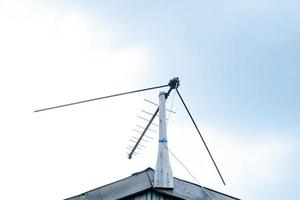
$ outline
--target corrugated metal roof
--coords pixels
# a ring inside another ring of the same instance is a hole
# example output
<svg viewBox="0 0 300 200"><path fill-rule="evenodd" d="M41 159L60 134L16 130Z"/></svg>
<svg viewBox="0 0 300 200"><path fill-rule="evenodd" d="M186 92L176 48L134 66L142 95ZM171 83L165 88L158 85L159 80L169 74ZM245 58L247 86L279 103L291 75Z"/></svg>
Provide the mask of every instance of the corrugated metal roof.
<svg viewBox="0 0 300 200"><path fill-rule="evenodd" d="M198 200L211 200L212 196L217 200L238 200L238 198L232 197L205 187L206 191L200 186L196 184L192 183L176 178L174 178L174 189L153 189L154 170L151 168L147 168L146 170L139 172L135 173L128 177L110 184L100 187L76 196L66 199L67 200L105 200L128 199L141 199L145 200L168 199L175 199ZM208 196L207 192L210 194Z"/></svg>

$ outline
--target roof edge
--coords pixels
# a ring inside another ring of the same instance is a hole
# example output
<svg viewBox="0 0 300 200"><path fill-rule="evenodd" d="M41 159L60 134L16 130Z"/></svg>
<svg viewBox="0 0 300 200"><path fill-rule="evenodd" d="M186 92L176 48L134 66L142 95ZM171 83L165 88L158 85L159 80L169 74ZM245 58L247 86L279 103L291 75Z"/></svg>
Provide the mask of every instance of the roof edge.
<svg viewBox="0 0 300 200"><path fill-rule="evenodd" d="M152 180L149 173L152 172L156 171L150 167L147 168L141 171L133 173L132 175L107 184L101 186L84 192L80 194L72 196L73 197L66 198L63 200L69 200L79 196L85 195L85 194L99 189L120 182L133 176L136 176L140 174L146 173L149 180L151 186L148 188L146 188L142 191L141 191L137 193L143 192L148 190L152 190L157 192L160 193L159 190L154 190ZM222 195L238 200L242 200L239 198L237 198L232 196L215 190L210 188L205 187L195 183L191 182L175 177L173 178L176 179L179 181L194 185L198 187L202 187L207 190ZM133 193L132 195L134 195Z"/></svg>
<svg viewBox="0 0 300 200"><path fill-rule="evenodd" d="M152 171L154 172L155 170L153 168L149 167L144 170L137 172L134 173L130 176L134 176L145 172Z"/></svg>
<svg viewBox="0 0 300 200"><path fill-rule="evenodd" d="M175 177L174 178L180 181L186 182L187 183L192 184L199 187L203 187L203 188L219 194L232 198L236 199L237 200L241 200L240 198L234 197L232 196L218 191L204 186L202 185L201 185L188 181Z"/></svg>
<svg viewBox="0 0 300 200"><path fill-rule="evenodd" d="M101 186L84 192L77 195L72 196L64 199L64 200L68 200L79 196L83 196L87 193L94 191L107 186L120 182L124 180L133 176L135 176L143 173L146 172L148 177L151 184L151 188L148 189L151 189L153 187L150 177L148 173L149 169L150 171L154 171L155 170L150 167L149 167L144 170L137 172L136 172L131 175L118 180Z"/></svg>

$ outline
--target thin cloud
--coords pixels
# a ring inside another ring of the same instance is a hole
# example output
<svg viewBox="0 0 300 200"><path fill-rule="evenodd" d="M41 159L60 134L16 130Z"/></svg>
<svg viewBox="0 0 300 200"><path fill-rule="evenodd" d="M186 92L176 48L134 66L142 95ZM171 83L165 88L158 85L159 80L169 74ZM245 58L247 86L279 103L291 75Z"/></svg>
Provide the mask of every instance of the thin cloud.
<svg viewBox="0 0 300 200"><path fill-rule="evenodd" d="M84 179L91 176L102 166L101 170L110 170L108 166L103 164L104 159L110 165L116 165L117 158L122 157L126 160L125 147L128 136L123 128L134 123L130 122L136 114L128 115L134 106L138 104L134 98L130 97L122 99L122 103L112 101L104 101L97 106L90 104L83 107L74 107L75 113L70 110L51 112L35 116L32 111L39 108L90 98L135 88L136 83L141 80L149 65L149 53L143 44L135 43L124 43L121 34L117 33L103 21L99 22L83 10L70 7L66 10L62 9L63 5L44 3L24 3L17 1L1 1L0 6L0 55L0 82L2 94L7 97L2 99L0 120L3 122L1 127L0 156L4 164L2 169L0 184L3 189L2 198L10 199L12 192L15 198L33 198L33 192L37 198L50 199L63 199L86 188L74 180ZM94 180L90 180L91 186L86 189L99 185L98 178L94 176ZM104 174L101 178L103 184L114 180L107 180L114 176L106 177ZM22 187L15 186L16 181ZM15 193L16 187L19 192ZM120 156L111 156L115 154Z"/></svg>

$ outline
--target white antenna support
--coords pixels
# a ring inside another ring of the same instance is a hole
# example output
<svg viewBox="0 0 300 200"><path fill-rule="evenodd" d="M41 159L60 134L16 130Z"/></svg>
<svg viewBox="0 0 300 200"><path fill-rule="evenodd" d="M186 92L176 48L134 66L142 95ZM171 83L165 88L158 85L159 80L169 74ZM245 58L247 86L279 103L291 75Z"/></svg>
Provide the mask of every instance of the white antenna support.
<svg viewBox="0 0 300 200"><path fill-rule="evenodd" d="M226 184L218 168L216 163L213 158L203 137L189 110L182 97L178 90L179 84L179 77L175 77L170 80L168 84L154 87L147 88L136 90L105 96L79 101L61 105L36 110L33 112L40 112L74 105L104 99L111 98L124 95L146 91L165 87L169 86L170 87L167 93L161 92L160 95L160 104L152 116L150 120L145 119L148 123L138 139L135 144L128 156L130 160L142 139L145 135L146 131L148 130L154 119L159 112L160 118L160 139L157 163L157 167L158 171L155 176L157 181L155 183L157 187L164 185L168 188L168 186L173 187L173 181L171 168L169 163L168 154L166 135L166 120L165 113L166 111L175 113L173 111L169 111L165 109L165 102L168 97L173 89L175 89L190 118L194 125L213 163L224 185ZM167 178L159 180L160 176L167 176ZM152 104L158 105L148 100L144 100ZM168 181L164 184L160 181ZM158 175L157 173L163 173Z"/></svg>
<svg viewBox="0 0 300 200"><path fill-rule="evenodd" d="M167 138L166 117L166 107L165 109L166 93L164 92L160 92L159 95L159 140L158 153L155 171L154 178L154 188L174 189L173 176L173 175L169 160L169 158L167 146Z"/></svg>

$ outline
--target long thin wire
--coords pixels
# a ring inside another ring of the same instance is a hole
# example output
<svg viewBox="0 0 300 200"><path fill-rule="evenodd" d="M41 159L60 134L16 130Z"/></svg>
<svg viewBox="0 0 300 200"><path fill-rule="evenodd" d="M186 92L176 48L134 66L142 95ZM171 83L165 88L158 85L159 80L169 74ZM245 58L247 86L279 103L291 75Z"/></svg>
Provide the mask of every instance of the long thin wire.
<svg viewBox="0 0 300 200"><path fill-rule="evenodd" d="M167 149L167 150L174 158L187 172L197 183L211 198L217 200L217 199L208 192L200 183L196 178L191 172L183 163L183 162L180 161L179 158L177 158L175 154L169 149L167 145L163 143L165 148Z"/></svg>
<svg viewBox="0 0 300 200"><path fill-rule="evenodd" d="M190 118L192 121L201 139L210 157L219 175L224 185L226 185L224 180L214 160L211 153L210 152L210 151L202 135L191 114L184 101L177 88L176 87L176 91L180 98L188 114L189 114Z"/></svg>
<svg viewBox="0 0 300 200"><path fill-rule="evenodd" d="M134 93L141 92L149 90L157 89L159 88L166 87L169 85L163 85L159 86L153 87L137 90L121 93L105 96L91 99L79 101L71 103L55 106L42 109L36 110L33 112L39 112L48 110L53 109L69 106L77 104L84 103L97 100L108 98L124 95Z"/></svg>

